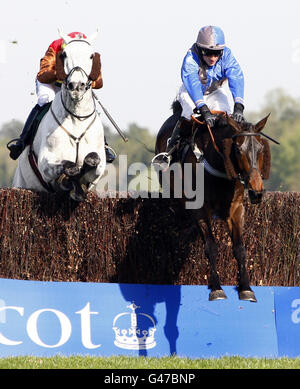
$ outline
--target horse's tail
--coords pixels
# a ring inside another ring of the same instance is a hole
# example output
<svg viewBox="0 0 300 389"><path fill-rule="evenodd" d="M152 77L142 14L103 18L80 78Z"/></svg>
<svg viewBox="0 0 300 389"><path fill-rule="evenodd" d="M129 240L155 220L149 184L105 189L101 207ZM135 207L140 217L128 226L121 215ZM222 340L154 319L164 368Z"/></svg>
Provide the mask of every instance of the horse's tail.
<svg viewBox="0 0 300 389"><path fill-rule="evenodd" d="M182 111L182 107L179 101L178 100L174 100L171 106L172 110L173 110L173 114L181 115Z"/></svg>

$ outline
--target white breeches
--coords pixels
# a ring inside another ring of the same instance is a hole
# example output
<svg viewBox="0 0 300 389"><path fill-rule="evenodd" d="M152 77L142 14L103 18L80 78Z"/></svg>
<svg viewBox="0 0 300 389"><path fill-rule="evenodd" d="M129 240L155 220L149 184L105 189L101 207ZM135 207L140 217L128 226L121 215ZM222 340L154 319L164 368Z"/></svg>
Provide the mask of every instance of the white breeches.
<svg viewBox="0 0 300 389"><path fill-rule="evenodd" d="M227 112L229 114L233 113L233 109L234 103L233 98L226 82L221 87L209 94L204 96L204 100L206 104L210 110L223 111ZM192 115L195 108L195 105L185 87L184 84L182 84L177 95L177 99L180 103L182 107L183 111L181 116L185 117L186 119L190 120Z"/></svg>
<svg viewBox="0 0 300 389"><path fill-rule="evenodd" d="M53 101L54 98L56 94L60 89L60 88L53 83L51 84L47 84L39 82L36 78L36 85L37 103L41 106L42 106L49 102Z"/></svg>

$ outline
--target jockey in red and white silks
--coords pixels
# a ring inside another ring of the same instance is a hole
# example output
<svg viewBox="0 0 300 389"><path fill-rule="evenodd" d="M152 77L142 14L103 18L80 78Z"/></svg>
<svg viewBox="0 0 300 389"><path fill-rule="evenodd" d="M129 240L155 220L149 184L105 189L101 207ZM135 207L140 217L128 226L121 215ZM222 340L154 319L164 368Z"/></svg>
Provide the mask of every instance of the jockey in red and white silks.
<svg viewBox="0 0 300 389"><path fill-rule="evenodd" d="M31 138L32 125L41 111L44 105L53 101L56 94L60 89L62 80L59 80L57 76L57 67L56 69L57 62L56 58L64 48L63 39L57 39L50 44L44 56L40 61L40 69L36 78L36 85L37 103L33 108L26 121L20 137L12 140L7 145L7 147L10 151L10 156L14 161L20 156ZM103 82L101 68L101 60L100 63L100 70L99 75L95 81L92 81L91 86L94 89L102 88ZM73 32L67 35L73 39L86 39L87 37L82 32ZM107 146L105 149L107 157L107 161L109 162L113 161L114 157Z"/></svg>
<svg viewBox="0 0 300 389"><path fill-rule="evenodd" d="M58 80L56 74L56 55L65 47L62 47L63 43L63 39L59 39L52 42L49 46L44 56L40 62L40 69L37 75L36 80L36 87L37 101L40 106L52 101L54 99L55 95L60 89L59 83L62 81ZM100 89L103 85L102 75L100 71L100 74L97 80L92 82L92 89ZM85 35L79 32L73 32L67 35L73 38L82 38L86 39Z"/></svg>

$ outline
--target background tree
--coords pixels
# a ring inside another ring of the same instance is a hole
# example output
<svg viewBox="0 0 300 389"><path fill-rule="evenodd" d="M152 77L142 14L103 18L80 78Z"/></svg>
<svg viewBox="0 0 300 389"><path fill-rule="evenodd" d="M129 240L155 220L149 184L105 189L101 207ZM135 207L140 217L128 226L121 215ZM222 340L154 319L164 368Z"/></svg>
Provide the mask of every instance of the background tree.
<svg viewBox="0 0 300 389"><path fill-rule="evenodd" d="M279 88L271 91L265 96L265 103L260 111L246 114L246 119L254 123L261 119L269 113L271 114L263 132L279 141L279 146L270 141L272 162L270 178L265 185L267 190L276 191L300 191L300 98L296 99L286 94L284 90Z"/></svg>
<svg viewBox="0 0 300 389"><path fill-rule="evenodd" d="M24 124L20 121L16 120L12 120L3 124L0 131L0 188L10 187L12 182L13 176L17 165L17 161L13 161L9 156L9 152L6 146L9 140L13 139L18 137L22 129Z"/></svg>

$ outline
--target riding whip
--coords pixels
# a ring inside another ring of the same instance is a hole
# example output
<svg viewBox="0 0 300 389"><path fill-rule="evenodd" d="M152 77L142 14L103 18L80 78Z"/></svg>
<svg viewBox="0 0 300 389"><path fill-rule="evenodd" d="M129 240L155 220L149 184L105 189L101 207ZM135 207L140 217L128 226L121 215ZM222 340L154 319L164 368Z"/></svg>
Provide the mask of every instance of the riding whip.
<svg viewBox="0 0 300 389"><path fill-rule="evenodd" d="M280 145L280 143L274 139L267 135L261 131L260 130L260 134L264 136L273 142L278 145Z"/></svg>
<svg viewBox="0 0 300 389"><path fill-rule="evenodd" d="M112 117L102 104L95 93L93 91L93 95L94 97L97 101L101 107L103 111L112 124L119 134L124 141L124 142L128 142L128 138L127 138L119 127L116 123Z"/></svg>

